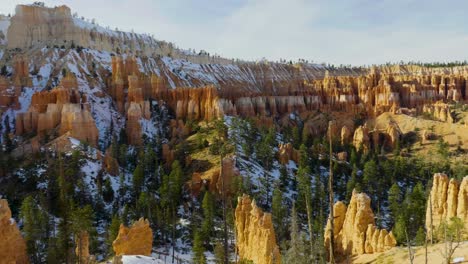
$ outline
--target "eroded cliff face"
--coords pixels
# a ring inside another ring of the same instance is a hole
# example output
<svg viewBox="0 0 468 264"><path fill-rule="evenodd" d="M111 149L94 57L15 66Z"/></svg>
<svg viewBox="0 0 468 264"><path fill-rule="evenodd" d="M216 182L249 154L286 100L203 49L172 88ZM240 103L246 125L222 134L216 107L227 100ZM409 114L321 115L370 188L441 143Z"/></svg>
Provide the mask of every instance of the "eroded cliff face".
<svg viewBox="0 0 468 264"><path fill-rule="evenodd" d="M464 224L465 236L468 237L467 230L468 232L468 176L464 177L461 183L454 179L449 179L447 175L442 173L438 173L434 175L430 196L430 202L428 202L426 213L426 226L428 237L432 235L437 238L438 229L441 223L445 222L449 223L452 217L459 217Z"/></svg>
<svg viewBox="0 0 468 264"><path fill-rule="evenodd" d="M396 240L392 233L384 229L378 229L375 224L374 215L370 205L370 199L365 193L357 193L354 189L349 205L347 206L342 202L335 203L334 208L334 234L335 254L342 257L354 255L382 252L396 246ZM328 221L325 231L325 247L329 251L330 231L330 224Z"/></svg>
<svg viewBox="0 0 468 264"><path fill-rule="evenodd" d="M11 212L6 199L0 199L0 263L12 263L21 264L30 263L26 252L26 244L17 226L15 221L11 217Z"/></svg>
<svg viewBox="0 0 468 264"><path fill-rule="evenodd" d="M74 126L68 120L75 119L77 124L83 124L90 132L79 139L95 142L97 133L103 138L110 129L111 120L119 129L124 128L129 136L129 144L141 145L142 123L151 118L152 100L165 102L175 118L186 120L210 120L227 115L255 117L258 124L271 125L279 120L283 123L291 122L290 113L298 114L304 124L305 135L323 136L327 128L327 122L312 116L327 113L347 116L348 122L338 122L333 136L340 140L340 128L342 143L362 146L365 151L376 145L383 143L389 148L394 146L399 131L393 127L374 134L370 126L367 133L351 123L356 116L368 119L387 111L410 114L429 113L441 121L454 122L446 103L467 100L467 89L468 67L430 68L415 66L400 66L364 68L348 68L331 69L321 65L307 63L241 62L195 54L175 49L169 44L156 41L148 36L109 30L72 16L69 8L65 6L50 8L33 5L19 5L8 29L8 46L29 49L27 57L15 51L6 51L5 57L14 58L9 66L14 69L12 77L0 81L0 110L19 107L18 94L34 80L37 90L56 86L55 77L61 78L60 72L65 65L74 64L79 81L67 75L62 80L60 86L66 90L76 89L87 94L90 104L107 101L109 95L113 99L105 104L118 111L121 116L97 118L95 107L91 107L99 131L94 130L90 120L89 107L83 106L83 113L70 115L64 127ZM62 99L68 96L64 94L56 92L57 100L48 95L33 96L32 105L27 112L18 115L17 134L50 133L62 122L61 104L67 103L82 104L87 102ZM72 44L92 49L86 50L67 49ZM382 132L389 140L379 143ZM45 48L49 47L65 45L65 49ZM41 47L30 50L30 46Z"/></svg>
<svg viewBox="0 0 468 264"><path fill-rule="evenodd" d="M33 94L29 108L27 112L17 114L15 122L16 134L19 135L35 133L41 136L50 133L59 126L58 134L63 135L69 132L71 136L97 147L98 139L98 131L93 117L90 111L90 106L85 96L79 93L76 78L70 74L63 78L59 86L49 91L38 92Z"/></svg>
<svg viewBox="0 0 468 264"><path fill-rule="evenodd" d="M125 50L139 50L143 53L151 53L151 49L154 49L158 47L157 43L149 36L110 30L91 22L86 21L82 18L72 16L70 8L64 5L51 8L35 5L18 5L15 10L15 14L11 19L11 23L7 33L7 42L8 48L16 48L27 49L36 45L64 45L68 47L73 44L73 45L102 50L113 51L118 49Z"/></svg>
<svg viewBox="0 0 468 264"><path fill-rule="evenodd" d="M113 242L113 249L116 256L123 255L144 255L148 256L151 255L153 238L153 233L151 228L150 228L148 220L141 218L138 221L134 222L130 228L125 226L121 224L117 238Z"/></svg>
<svg viewBox="0 0 468 264"><path fill-rule="evenodd" d="M281 263L281 257L277 243L270 213L265 213L251 200L249 196L244 194L243 196L238 198L238 204L236 208L235 214L236 236L238 252L240 259L250 260L258 264L277 264Z"/></svg>

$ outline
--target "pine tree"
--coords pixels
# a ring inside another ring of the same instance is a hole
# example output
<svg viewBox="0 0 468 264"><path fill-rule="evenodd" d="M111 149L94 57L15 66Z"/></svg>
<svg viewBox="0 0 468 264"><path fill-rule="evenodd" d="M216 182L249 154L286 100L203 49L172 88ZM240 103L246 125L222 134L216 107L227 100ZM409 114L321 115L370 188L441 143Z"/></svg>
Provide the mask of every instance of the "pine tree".
<svg viewBox="0 0 468 264"><path fill-rule="evenodd" d="M272 206L272 218L276 233L279 241L283 240L285 238L287 230L287 221L284 220L287 218L287 212L285 207L283 204L283 196L282 192L279 188L278 186L274 189L273 193Z"/></svg>
<svg viewBox="0 0 468 264"><path fill-rule="evenodd" d="M136 199L139 197L144 181L144 171L141 165L139 164L138 164L133 173L133 179L132 177L133 185L133 191L135 199Z"/></svg>
<svg viewBox="0 0 468 264"><path fill-rule="evenodd" d="M109 256L112 251L113 251L112 246L113 241L117 238L121 222L119 217L117 216L119 215L114 215L112 218L111 222L108 229L107 242L107 244L109 248Z"/></svg>
<svg viewBox="0 0 468 264"><path fill-rule="evenodd" d="M389 208L393 219L396 219L399 214L401 205L401 192L399 187L397 183L393 184L389 191L388 196Z"/></svg>
<svg viewBox="0 0 468 264"><path fill-rule="evenodd" d="M71 230L77 244L80 245L82 244L82 233L86 233L91 236L93 229L94 214L91 205L87 205L81 208L74 208L71 214ZM77 263L80 263L81 260L78 256ZM81 257L81 252L78 252L77 255Z"/></svg>
<svg viewBox="0 0 468 264"><path fill-rule="evenodd" d="M213 223L215 207L214 209L214 203L212 195L210 191L206 191L202 202L203 215L202 232L203 237L205 241L209 241L213 233L214 223Z"/></svg>
<svg viewBox="0 0 468 264"><path fill-rule="evenodd" d="M204 243L202 236L201 231L197 230L194 232L193 249L193 256L192 260L194 264L206 264L206 257L204 253L205 251L205 249L203 245Z"/></svg>
<svg viewBox="0 0 468 264"><path fill-rule="evenodd" d="M47 245L48 236L47 232L48 218L47 213L43 212L38 206L37 202L33 198L32 196L27 196L23 201L20 211L20 216L23 221L23 231L28 253L31 257L32 263L38 263L43 262L46 254L45 250Z"/></svg>
<svg viewBox="0 0 468 264"><path fill-rule="evenodd" d="M289 244L289 248L287 250L284 255L283 263L300 264L305 264L310 263L309 254L311 252L307 252L307 246L303 235L301 234L298 223L298 219L295 205L294 204L291 212L290 233L291 239Z"/></svg>
<svg viewBox="0 0 468 264"><path fill-rule="evenodd" d="M282 192L286 191L289 185L288 172L286 166L282 165L279 170L280 174L279 181L280 179L279 186L279 187Z"/></svg>
<svg viewBox="0 0 468 264"><path fill-rule="evenodd" d="M222 243L218 242L216 242L214 250L215 263L218 264L224 264L224 249Z"/></svg>
<svg viewBox="0 0 468 264"><path fill-rule="evenodd" d="M367 188L366 193L367 193L371 196L372 200L376 201L377 196L376 198L377 190L376 185L378 181L378 177L379 173L377 164L374 159L371 159L371 160L365 163L363 171L363 183Z"/></svg>

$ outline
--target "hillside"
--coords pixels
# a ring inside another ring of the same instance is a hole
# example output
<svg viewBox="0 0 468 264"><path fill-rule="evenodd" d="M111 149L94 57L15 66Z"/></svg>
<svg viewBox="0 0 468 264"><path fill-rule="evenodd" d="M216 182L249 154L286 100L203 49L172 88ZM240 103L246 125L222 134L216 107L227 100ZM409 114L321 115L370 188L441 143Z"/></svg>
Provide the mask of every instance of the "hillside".
<svg viewBox="0 0 468 264"><path fill-rule="evenodd" d="M406 244L412 244L417 251L415 263L422 263L421 245L430 239L439 244L429 247L429 263L449 262L439 253L444 241L465 241L468 235L468 106L468 67L461 63L442 67L407 64L390 64L365 67L338 67L299 61L245 61L214 56L205 51L184 50L150 35L114 30L76 16L68 6L47 7L40 3L18 5L13 17L0 16L0 259L13 263L180 263L328 263L332 246L337 263L386 263L407 262ZM464 242L451 258L462 256L468 248Z"/></svg>

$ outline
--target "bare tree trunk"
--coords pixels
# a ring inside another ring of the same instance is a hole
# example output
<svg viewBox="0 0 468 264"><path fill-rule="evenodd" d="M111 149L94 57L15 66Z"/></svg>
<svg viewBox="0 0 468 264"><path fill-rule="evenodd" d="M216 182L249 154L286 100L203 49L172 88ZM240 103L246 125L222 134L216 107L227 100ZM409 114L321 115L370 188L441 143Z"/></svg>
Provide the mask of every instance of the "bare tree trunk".
<svg viewBox="0 0 468 264"><path fill-rule="evenodd" d="M406 229L405 228L405 233L407 242L407 246L409 257L410 263L413 264L414 256L414 252L412 250L411 245L408 234Z"/></svg>
<svg viewBox="0 0 468 264"><path fill-rule="evenodd" d="M220 164L221 162L220 172L222 191L222 197L223 217L224 235L223 240L224 238L224 263L227 264L229 263L228 248L228 238L227 221L226 202L225 189L225 185L223 171L223 163L224 153L221 153L221 159ZM225 150L220 150L223 151Z"/></svg>
<svg viewBox="0 0 468 264"><path fill-rule="evenodd" d="M430 238L430 242L432 246L433 244L433 221L432 204L432 196L430 192L429 197L429 202L430 218L430 233L431 231Z"/></svg>
<svg viewBox="0 0 468 264"><path fill-rule="evenodd" d="M306 206L307 216L308 225L310 240L310 253L312 257L314 249L314 244L312 224L312 219L310 201L309 202L310 197L305 197Z"/></svg>
<svg viewBox="0 0 468 264"><path fill-rule="evenodd" d="M175 210L173 204L172 207L172 225L172 263L174 263L175 257L175 232L176 226L175 228L176 223L175 216Z"/></svg>
<svg viewBox="0 0 468 264"><path fill-rule="evenodd" d="M330 223L330 235L329 256L329 263L333 264L335 263L334 254L334 212L333 207L334 203L333 182L333 156L331 128L332 122L331 120L329 123L329 137L330 151L329 155L330 161L328 189L329 193L329 201L330 215L329 219Z"/></svg>
<svg viewBox="0 0 468 264"><path fill-rule="evenodd" d="M427 236L427 232L426 230L425 239L425 264L429 263L427 262L428 260L428 241Z"/></svg>

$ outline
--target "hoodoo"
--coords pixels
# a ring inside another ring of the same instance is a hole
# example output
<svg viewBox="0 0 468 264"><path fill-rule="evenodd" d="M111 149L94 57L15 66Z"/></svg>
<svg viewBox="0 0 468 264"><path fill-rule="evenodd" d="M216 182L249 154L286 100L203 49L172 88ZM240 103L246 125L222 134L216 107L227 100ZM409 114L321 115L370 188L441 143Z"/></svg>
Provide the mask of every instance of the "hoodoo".
<svg viewBox="0 0 468 264"><path fill-rule="evenodd" d="M235 213L235 218L237 245L240 258L243 259L252 261L258 264L277 264L281 263L281 257L277 243L270 213L265 213L256 205L255 201L252 201L248 195L244 195L238 198L238 204Z"/></svg>
<svg viewBox="0 0 468 264"><path fill-rule="evenodd" d="M441 223L445 222L449 223L452 217L459 217L464 224L464 235L468 237L468 176L464 177L461 183L455 179L449 179L447 175L442 173L436 173L433 178L433 183L430 194L430 201L427 205L426 216L426 226L428 239L429 237L437 238L437 231Z"/></svg>
<svg viewBox="0 0 468 264"><path fill-rule="evenodd" d="M12 217L10 208L9 208L7 200L3 199L0 199L0 263L11 263L22 264L29 263L28 257L26 251L26 244L17 226L15 221Z"/></svg>
<svg viewBox="0 0 468 264"><path fill-rule="evenodd" d="M335 254L344 257L354 255L382 252L396 246L396 240L392 233L384 229L378 229L375 223L374 214L370 206L371 200L366 194L356 192L354 189L352 195L349 205L347 206L341 201L334 204L334 232ZM329 250L330 230L330 224L328 221L325 231L325 247Z"/></svg>

